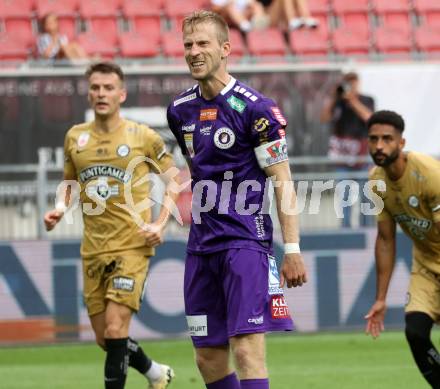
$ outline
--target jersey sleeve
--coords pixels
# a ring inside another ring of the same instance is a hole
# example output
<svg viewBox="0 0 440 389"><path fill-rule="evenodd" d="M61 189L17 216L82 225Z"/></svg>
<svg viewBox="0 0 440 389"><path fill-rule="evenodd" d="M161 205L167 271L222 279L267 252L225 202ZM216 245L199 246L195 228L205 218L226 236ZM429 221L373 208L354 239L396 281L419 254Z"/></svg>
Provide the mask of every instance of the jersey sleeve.
<svg viewBox="0 0 440 389"><path fill-rule="evenodd" d="M425 189L425 197L429 207L431 210L434 223L440 222L440 189L439 185L440 181L440 170L433 169L430 173L426 180Z"/></svg>
<svg viewBox="0 0 440 389"><path fill-rule="evenodd" d="M285 137L285 129L287 125L287 121L284 117L279 107L271 100L265 99L254 106L251 116L251 141L260 167L264 168L286 160L288 159L286 138Z"/></svg>
<svg viewBox="0 0 440 389"><path fill-rule="evenodd" d="M171 131L176 139L179 146L183 155L187 155L187 151L185 143L182 132L180 130L179 120L176 114L172 108L172 104L170 104L167 110L167 117L168 125Z"/></svg>
<svg viewBox="0 0 440 389"><path fill-rule="evenodd" d="M168 151L166 146L163 140L159 134L155 131L147 127L146 126L144 136L144 150L145 156L150 159L149 163L153 171L157 173L163 173L169 169L170 167L174 165L173 157L171 155Z"/></svg>
<svg viewBox="0 0 440 389"><path fill-rule="evenodd" d="M76 170L71 156L72 148L71 146L73 141L70 134L70 131L68 131L65 137L64 144L64 179L66 179L71 180L76 179Z"/></svg>

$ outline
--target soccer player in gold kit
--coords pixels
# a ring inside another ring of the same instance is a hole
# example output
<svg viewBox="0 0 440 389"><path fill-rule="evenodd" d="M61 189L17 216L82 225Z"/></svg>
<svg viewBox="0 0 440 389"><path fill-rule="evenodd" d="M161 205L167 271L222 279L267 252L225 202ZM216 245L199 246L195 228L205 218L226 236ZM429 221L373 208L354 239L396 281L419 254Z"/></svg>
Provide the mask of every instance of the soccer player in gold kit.
<svg viewBox="0 0 440 389"><path fill-rule="evenodd" d="M440 162L424 154L413 152L403 152L405 141L402 135L404 128L404 121L400 115L391 111L378 111L371 116L367 123L368 133L369 151L376 165L370 174L370 180L382 180L386 186L385 191L377 191L385 206L378 216L378 231L375 248L377 277L376 300L366 316L367 323L366 331L376 338L384 328L384 318L386 310L386 297L395 262L396 248L396 224L398 223L404 232L413 242L413 259L410 282L405 310L405 334L417 366L424 377L433 388L440 388L440 355L430 339L430 335L433 324L440 321Z"/></svg>
<svg viewBox="0 0 440 389"><path fill-rule="evenodd" d="M120 106L125 100L124 74L118 65L108 62L101 62L90 66L86 73L89 84L88 98L95 115L95 121L74 126L66 133L64 149L65 155L64 180L76 180L81 188L80 201L83 207L84 233L81 248L84 284L84 298L98 345L106 351L105 372L105 389L124 389L128 366L135 368L148 379L149 388L158 389L166 388L174 375L172 369L149 359L138 344L128 336L130 321L133 313L139 310L148 269L149 259L154 253L154 247L162 242L163 229L169 216L169 210L178 194L170 189L173 184L172 178L167 181L165 172L174 167L173 160L160 136L147 126L123 119L120 115ZM149 206L139 207L149 196L149 185L143 181L150 172L159 174L167 183L166 192L158 218L152 223ZM47 212L44 219L47 231L53 229L63 216L73 191L68 187L64 201L52 211Z"/></svg>

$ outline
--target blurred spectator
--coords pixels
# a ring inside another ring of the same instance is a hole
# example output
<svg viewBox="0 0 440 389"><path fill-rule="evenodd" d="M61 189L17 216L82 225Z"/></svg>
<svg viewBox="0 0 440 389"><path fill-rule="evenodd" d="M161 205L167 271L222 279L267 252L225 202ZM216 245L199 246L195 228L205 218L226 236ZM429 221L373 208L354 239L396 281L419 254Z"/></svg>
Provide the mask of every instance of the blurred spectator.
<svg viewBox="0 0 440 389"><path fill-rule="evenodd" d="M42 18L41 23L41 29L42 33L38 36L37 46L39 57L52 60L65 59L73 61L83 59L87 59L87 55L84 49L76 42L70 42L67 36L59 31L58 20L57 16L53 13L49 13Z"/></svg>
<svg viewBox="0 0 440 389"><path fill-rule="evenodd" d="M253 29L266 28L269 24L269 17L267 16L263 5L256 0L211 0L212 10L222 15L230 26L239 28L243 32L247 32Z"/></svg>
<svg viewBox="0 0 440 389"><path fill-rule="evenodd" d="M269 16L271 25L278 26L281 24L283 28L287 26L289 30L294 30L302 27L311 28L316 28L319 24L318 20L312 17L306 0L258 0L266 9Z"/></svg>
<svg viewBox="0 0 440 389"><path fill-rule="evenodd" d="M366 122L374 111L375 102L372 97L360 94L359 89L359 78L356 73L351 72L344 75L340 83L334 87L332 94L325 104L321 113L321 121L324 123L330 123L330 130L329 147L328 156L336 158L345 157L349 160L346 163L339 165L338 171L343 172L348 172L367 168L367 164L357 162L358 157L364 157L368 155L367 132ZM351 226L351 207L344 207L344 218L342 224L345 228ZM345 193L341 196L344 201L348 200L348 193ZM366 219L361 215L360 225L364 225ZM362 184L360 190L361 198L363 194Z"/></svg>

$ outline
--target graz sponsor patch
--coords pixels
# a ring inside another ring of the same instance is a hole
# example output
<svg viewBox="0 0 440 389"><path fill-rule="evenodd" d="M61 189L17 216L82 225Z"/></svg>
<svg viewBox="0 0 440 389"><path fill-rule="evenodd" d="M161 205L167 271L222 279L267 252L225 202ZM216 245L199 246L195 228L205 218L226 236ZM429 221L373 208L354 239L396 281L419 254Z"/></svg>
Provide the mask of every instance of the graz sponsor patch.
<svg viewBox="0 0 440 389"><path fill-rule="evenodd" d="M124 277L116 277L112 279L112 281L113 289L118 290L130 291L130 292L134 290L135 280L130 278Z"/></svg>

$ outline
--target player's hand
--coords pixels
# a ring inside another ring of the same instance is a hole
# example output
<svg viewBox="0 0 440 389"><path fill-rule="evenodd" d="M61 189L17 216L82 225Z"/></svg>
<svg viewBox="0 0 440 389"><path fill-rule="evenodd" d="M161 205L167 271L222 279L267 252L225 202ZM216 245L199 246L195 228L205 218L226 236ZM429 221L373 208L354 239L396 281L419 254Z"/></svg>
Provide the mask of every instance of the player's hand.
<svg viewBox="0 0 440 389"><path fill-rule="evenodd" d="M280 288L284 287L285 282L288 288L300 286L307 282L307 274L304 262L301 254L297 253L298 254L285 254L283 260L281 267L280 276Z"/></svg>
<svg viewBox="0 0 440 389"><path fill-rule="evenodd" d="M139 234L145 238L146 245L150 247L155 247L159 245L163 242L163 225L158 223L151 223L149 224L144 224L144 226L139 230Z"/></svg>
<svg viewBox="0 0 440 389"><path fill-rule="evenodd" d="M365 317L367 321L366 328L366 334L370 334L373 338L377 338L384 329L384 319L386 310L386 306L385 301L377 300L373 305Z"/></svg>
<svg viewBox="0 0 440 389"><path fill-rule="evenodd" d="M61 219L64 213L55 209L50 211L49 211L45 214L44 218L44 222L46 230L47 231L51 231Z"/></svg>

